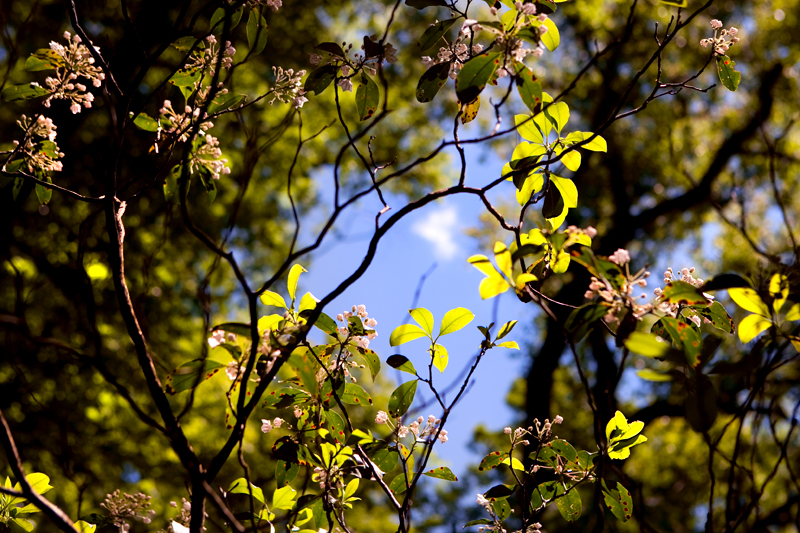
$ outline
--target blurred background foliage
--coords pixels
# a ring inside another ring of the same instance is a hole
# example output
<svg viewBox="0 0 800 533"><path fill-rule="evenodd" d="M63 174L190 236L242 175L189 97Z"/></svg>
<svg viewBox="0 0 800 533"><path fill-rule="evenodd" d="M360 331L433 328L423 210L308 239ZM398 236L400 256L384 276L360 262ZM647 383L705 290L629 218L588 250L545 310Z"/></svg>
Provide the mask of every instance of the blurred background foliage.
<svg viewBox="0 0 800 533"><path fill-rule="evenodd" d="M580 192L580 208L570 211L569 224L598 227L595 251L604 255L626 246L640 266L680 247L704 275L732 270L757 276L762 266L795 260L770 181L770 152L781 198L797 230L800 128L790 127L799 114L800 8L796 0L716 1L679 35L663 59L663 81L681 81L701 68L709 54L696 43L710 35L709 18L739 27L743 35L734 57L744 77L739 91L684 92L653 101L644 111L605 130L609 153L584 153L584 165L572 176ZM74 517L103 510L98 505L114 489L152 494L157 512L188 494L183 470L163 438L141 422L98 371L99 366L132 391L146 391L119 314L106 261L108 250L102 209L56 195L43 216L30 184L14 200L9 185L0 190L0 404L27 459L52 478L54 501ZM215 321L235 317L241 300L231 272L187 232L176 209L164 200L161 184L171 165L151 151L152 135L126 134L124 160L119 162L121 198L127 200L126 271L136 311L161 375L208 349L205 331ZM644 420L650 441L612 475L629 482L637 504L637 521L604 523L609 531L690 531L703 529L709 489L706 444L684 420L683 389L673 384L643 382L626 370L618 381L621 354L605 334L595 331L579 350L604 420L619 407L633 420ZM251 280L265 280L284 259L293 231L285 181L298 141L298 115L287 105L258 105L220 119L214 130L233 171L211 205L198 186L191 190L192 219L215 239L226 238ZM595 51L618 38L624 41L598 59L567 99L580 129L597 132L654 48L654 22L663 30L676 10L649 0L636 2L632 33L623 35L631 1L583 0L559 4L560 49L533 66L551 95L566 87ZM125 94L133 94L132 108L156 114L164 99L182 101L177 88L154 89L178 66L175 53L149 60L159 45L184 35L203 35L216 3L121 2L79 1L79 18L104 54ZM362 36L381 32L389 14L385 2L327 0L318 4L285 1L279 12L265 12L270 28L266 51L235 70L231 90L253 97L267 90L272 66L309 70L308 55L320 40L361 43ZM429 151L444 135L456 107L452 94L427 107L414 102L414 89L423 69L416 50L417 29L448 16L445 9L418 11L401 4L390 38L401 60L386 69L393 109L373 146L376 161L408 161ZM539 338L529 339L531 370L516 382L507 399L519 411L519 425L560 414L566 418L560 435L581 448L594 450L591 413L558 325L539 317ZM87 196L102 196L104 180L117 162L110 160L113 127L107 97L95 102L96 111L73 115L57 102L47 113L59 126L58 142L67 157L53 181ZM22 69L26 57L70 28L65 2L1 0L3 87L35 78ZM339 125L327 127L336 113L331 90L302 109L302 137L326 130L306 145L291 182L301 217L328 212L316 174L329 169L347 138ZM499 481L503 473L479 474L476 469L454 491L422 494L415 517L421 529L457 530L476 513L472 487ZM782 466L761 498L758 511L739 531L798 531L798 486L794 474ZM226 438L219 394L228 388L222 374L197 391L193 409L181 424L203 460ZM786 434L798 396L797 363L785 366L758 402ZM780 454L762 418L743 424L740 439L753 451L750 470L760 483ZM413 197L442 185L457 172L440 157L392 183L392 193ZM746 472L716 460L719 508L742 508L754 495ZM714 377L720 412L711 435L734 416L751 383L743 373ZM587 286L585 274L572 272L549 281L544 291L560 301L578 305ZM392 531L379 497L367 498L350 522L360 531ZM7 150L20 131L14 123L21 113L34 114L31 102L0 105L0 148ZM598 529L592 486L581 490L585 513L577 526L551 519L548 531ZM343 159L343 188L352 191L366 183L355 157ZM650 68L621 110L635 108L651 90L656 72ZM474 446L479 453L498 449L506 437L477 428ZM252 461L252 476L265 488L274 482L271 462ZM740 361L742 347L728 337L716 355L718 361ZM254 457L269 456L271 438L251 438L244 451ZM499 235L490 220L472 232L483 249ZM508 158L515 143L509 137L493 142L491 149ZM702 89L717 81L712 64L694 83ZM231 39L241 55L246 48L243 23ZM232 459L219 479L240 477L238 463ZM733 430L720 442L722 453L734 447ZM795 438L787 461L800 469ZM130 85L144 66L150 67L137 87ZM741 220L749 237L763 253L755 252L743 235ZM371 424L370 414L361 412L360 427ZM174 396L175 410L182 408L186 396ZM718 531L730 516L715 516ZM343 106L354 122L355 106ZM148 407L142 392L133 394ZM247 429L256 437L258 423Z"/></svg>

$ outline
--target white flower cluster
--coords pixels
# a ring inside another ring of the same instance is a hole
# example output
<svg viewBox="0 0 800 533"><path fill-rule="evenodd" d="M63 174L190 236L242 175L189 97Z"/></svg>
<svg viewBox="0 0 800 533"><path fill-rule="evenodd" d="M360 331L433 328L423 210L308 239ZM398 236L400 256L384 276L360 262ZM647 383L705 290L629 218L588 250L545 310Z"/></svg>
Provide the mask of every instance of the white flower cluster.
<svg viewBox="0 0 800 533"><path fill-rule="evenodd" d="M624 249L619 249L607 259L622 267L625 279L621 289L617 290L607 279L602 279L592 276L589 287L584 296L587 300L598 296L610 305L603 321L607 323L619 322L618 315L628 308L632 311L634 317L639 320L653 308L652 304L639 305L632 293L636 287L647 287L646 279L651 273L643 269L634 274L630 274L629 265L631 257L629 252ZM642 294L641 299L646 297Z"/></svg>
<svg viewBox="0 0 800 533"><path fill-rule="evenodd" d="M263 5L273 10L271 11L277 12L282 6L282 0L247 0L247 5L251 8L256 8L259 6Z"/></svg>
<svg viewBox="0 0 800 533"><path fill-rule="evenodd" d="M183 497L182 502L178 516L171 520L169 526L164 530L160 530L156 533L185 533L189 531L188 527L189 527L191 519L191 503ZM178 508L178 504L174 501L170 501L169 506L173 508Z"/></svg>
<svg viewBox="0 0 800 533"><path fill-rule="evenodd" d="M483 49L482 44L474 44L471 49L469 45L465 42L470 40L474 32L480 31L483 27L475 20L466 18L455 40L446 47L440 47L436 58L434 59L429 56L422 57L423 64L427 68L440 63L450 63L450 70L449 75L451 79L455 79L466 61L471 57L470 50L472 51L472 55L480 54Z"/></svg>
<svg viewBox="0 0 800 533"><path fill-rule="evenodd" d="M261 431L264 433L269 433L273 429L280 428L284 420L278 417L276 417L271 421L267 419L262 419L261 422L262 422Z"/></svg>
<svg viewBox="0 0 800 533"><path fill-rule="evenodd" d="M57 159L65 156L55 143L57 127L52 120L41 115L34 121L30 121L25 114L16 122L25 132L23 139L24 145L19 149L25 166L29 172L35 172L37 169L44 172L49 171L62 171L63 163ZM20 145L19 141L14 140L15 147ZM43 141L38 141L37 137Z"/></svg>
<svg viewBox="0 0 800 533"><path fill-rule="evenodd" d="M231 67L236 50L232 45L230 41L226 41L223 46L217 47L218 43L215 35L209 35L206 39L208 48L204 50L198 47L192 53L188 61L181 70L193 72L200 71L211 76L215 75L216 64L221 54L221 68L228 69ZM195 84L195 87L202 82L202 75Z"/></svg>
<svg viewBox="0 0 800 533"><path fill-rule="evenodd" d="M80 77L86 78L95 87L100 87L105 76L101 69L93 65L95 61L89 50L81 41L80 37L65 31L63 35L67 42L66 46L54 41L50 41L50 49L60 56L60 61L50 62L56 71L55 77L49 76L44 80L50 94L43 103L45 107L50 107L52 99L64 99L71 101L70 110L73 114L79 113L82 108L91 108L94 100L94 95L87 91L86 85L74 82ZM99 51L99 47L94 48Z"/></svg>
<svg viewBox="0 0 800 533"><path fill-rule="evenodd" d="M349 319L353 316L357 316L362 319L364 325L370 328L374 328L378 323L374 318L369 318L365 305L353 305L350 311L346 311L337 315L336 320L347 324ZM373 331L364 336L352 336L352 340L360 347L366 349L369 347L369 342L378 336L377 332ZM349 327L346 325L338 328L339 334L346 338L350 335Z"/></svg>
<svg viewBox="0 0 800 533"><path fill-rule="evenodd" d="M177 135L180 142L186 142L189 138L193 123L200 121L199 131L203 136L199 146L192 152L190 160L190 172L203 168L209 171L213 179L219 179L221 174L227 175L231 172L227 159L223 158L218 139L207 133L215 124L205 119L205 115L201 118L201 110L199 106L208 94L208 89L198 91L197 107L185 106L182 113L178 113L173 107L171 100L165 100L160 110L159 127L154 151L158 152L158 143L163 135ZM228 91L222 88L217 94L224 94Z"/></svg>
<svg viewBox="0 0 800 533"><path fill-rule="evenodd" d="M304 96L305 92L302 86L302 77L306 74L306 70L300 70L296 72L292 69L285 70L281 67L277 67L273 66L272 69L275 76L275 80L271 95L270 104L277 100L283 103L291 102L294 108L301 108L308 99Z"/></svg>
<svg viewBox="0 0 800 533"><path fill-rule="evenodd" d="M738 36L739 30L733 27L719 31L724 24L719 20L713 19L710 24L714 30L714 38L702 39L699 44L704 47L712 46L716 55L725 55L730 48L740 41Z"/></svg>
<svg viewBox="0 0 800 533"><path fill-rule="evenodd" d="M447 431L443 429L439 430L441 424L441 420L436 418L434 415L429 415L426 421L421 415L408 426L401 425L398 429L398 437L403 438L407 436L409 432L413 434L417 440L428 441L432 440L438 431L438 439L441 443L445 443L449 440L447 435ZM422 426L423 422L426 425Z"/></svg>
<svg viewBox="0 0 800 533"><path fill-rule="evenodd" d="M130 528L129 518L140 519L146 524L149 524L156 512L149 508L151 504L151 497L140 493L132 495L115 490L113 494L108 494L105 500L101 505L109 511L110 515L109 517L120 533L127 533Z"/></svg>
<svg viewBox="0 0 800 533"><path fill-rule="evenodd" d="M682 281L698 288L704 284L704 280L694 278L693 274L695 271L695 267L684 267L677 275L670 266L664 273L664 283L668 284L674 281ZM672 303L665 301L660 301L657 305L658 310L674 318L680 310L680 306L676 303ZM710 319L703 317L702 322L698 314L694 314L688 317L698 328L704 320L705 323L711 323ZM663 300L663 289L659 288L654 288L654 294L658 300ZM709 306L713 300L713 296L704 292L703 294L708 300Z"/></svg>

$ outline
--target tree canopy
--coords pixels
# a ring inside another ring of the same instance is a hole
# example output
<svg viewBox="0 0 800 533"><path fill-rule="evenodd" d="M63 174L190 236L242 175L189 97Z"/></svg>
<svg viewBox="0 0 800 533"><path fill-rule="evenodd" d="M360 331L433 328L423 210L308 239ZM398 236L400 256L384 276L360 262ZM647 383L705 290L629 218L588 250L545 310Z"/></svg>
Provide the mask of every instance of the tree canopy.
<svg viewBox="0 0 800 533"><path fill-rule="evenodd" d="M0 401L5 483L0 489L0 530L158 531L439 531L483 528L487 531L795 531L800 527L798 354L800 350L798 113L800 66L797 2L712 0L330 1L318 5L278 0L85 3L11 0L3 3L0 210ZM483 206L474 226L460 228L474 237L474 254L462 257L482 274L470 289L485 299L516 298L537 309L534 337L524 338L513 319L481 324L455 300L442 317L414 304L404 324L378 324L365 308L335 309L329 304L372 268L378 244L405 218L457 194L472 197ZM494 350L517 349L530 358L528 372L513 383L507 399L518 415L502 433L475 427L473 449L483 460L472 465L447 463L447 422ZM327 295L305 285L303 273L327 267L317 252L336 243L340 222L365 201L375 202L365 253ZM421 352L427 364L369 348L377 330L394 347ZM447 352L453 338L478 327L480 336L470 355ZM649 273L676 249L691 263ZM486 154L503 165L471 164ZM445 391L444 374L457 385Z"/></svg>

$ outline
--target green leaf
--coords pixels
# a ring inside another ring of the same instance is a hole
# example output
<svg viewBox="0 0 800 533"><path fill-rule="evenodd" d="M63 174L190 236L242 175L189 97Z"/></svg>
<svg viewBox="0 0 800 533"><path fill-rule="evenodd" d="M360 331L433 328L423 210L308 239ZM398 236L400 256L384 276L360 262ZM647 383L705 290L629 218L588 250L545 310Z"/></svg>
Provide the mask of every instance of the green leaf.
<svg viewBox="0 0 800 533"><path fill-rule="evenodd" d="M512 320L514 321L507 322L501 326L500 330L495 340L499 340L503 338L509 334L513 329L517 323L517 320Z"/></svg>
<svg viewBox="0 0 800 533"><path fill-rule="evenodd" d="M389 400L388 407L389 415L394 418L399 417L406 413L413 401L417 388L418 380L413 380L402 384L396 389L392 393Z"/></svg>
<svg viewBox="0 0 800 533"><path fill-rule="evenodd" d="M30 71L40 71L53 69L58 67L62 68L66 66L64 58L57 52L51 49L39 49L29 56L25 64L25 70Z"/></svg>
<svg viewBox="0 0 800 533"><path fill-rule="evenodd" d="M466 308L459 308L461 307L450 310L443 317L440 327L439 336L446 335L458 331L470 323L474 318L474 314Z"/></svg>
<svg viewBox="0 0 800 533"><path fill-rule="evenodd" d="M560 42L560 34L558 29L555 24L549 17L548 19L542 24L548 28L548 31L541 36L541 41L549 51L553 51L559 46Z"/></svg>
<svg viewBox="0 0 800 533"><path fill-rule="evenodd" d="M461 104L461 118L462 124L466 124L470 122L476 118L480 108L480 95L474 101L467 103Z"/></svg>
<svg viewBox="0 0 800 533"><path fill-rule="evenodd" d="M33 81L32 83L26 84L12 85L5 88L0 95L4 101L9 102L20 100L26 100L48 95L50 92L46 89L37 85L33 85Z"/></svg>
<svg viewBox="0 0 800 533"><path fill-rule="evenodd" d="M370 405L373 403L371 398L367 392L360 385L353 383L346 383L344 393L341 398L342 402L346 404L357 405Z"/></svg>
<svg viewBox="0 0 800 533"><path fill-rule="evenodd" d="M157 120L150 116L145 113L141 113L135 117L133 123L140 129L147 131L154 132L158 132L159 126Z"/></svg>
<svg viewBox="0 0 800 533"><path fill-rule="evenodd" d="M560 160L563 165L567 168L573 172L578 170L581 164L582 159L581 154L577 151L573 150L564 154Z"/></svg>
<svg viewBox="0 0 800 533"><path fill-rule="evenodd" d="M357 88L355 97L358 114L361 121L366 120L373 116L379 103L379 99L380 95L378 86L363 70L360 78L361 82Z"/></svg>
<svg viewBox="0 0 800 533"><path fill-rule="evenodd" d="M353 479L346 485L342 499L345 500L354 495L355 495L359 485L359 478Z"/></svg>
<svg viewBox="0 0 800 533"><path fill-rule="evenodd" d="M397 327L390 336L390 346L398 346L410 341L423 337L427 337L428 336L424 330L413 324L404 324Z"/></svg>
<svg viewBox="0 0 800 533"><path fill-rule="evenodd" d="M76 530L80 533L93 533L97 527L95 524L91 524L82 520L77 520L74 524Z"/></svg>
<svg viewBox="0 0 800 533"><path fill-rule="evenodd" d="M459 481L455 475L448 467L442 466L428 471L423 473L423 475L434 478L439 479L450 481Z"/></svg>
<svg viewBox="0 0 800 533"><path fill-rule="evenodd" d="M432 355L433 359L433 365L443 373L448 364L449 358L447 349L443 346L439 344L436 344L432 347L433 351ZM431 349L428 349L429 353L431 352Z"/></svg>
<svg viewBox="0 0 800 533"><path fill-rule="evenodd" d="M503 521L510 516L512 510L506 498L503 498L492 501L492 507L499 520Z"/></svg>
<svg viewBox="0 0 800 533"><path fill-rule="evenodd" d="M423 34L418 43L420 48L419 52L423 54L437 45L447 30L456 22L457 18L451 18L436 23L428 27Z"/></svg>
<svg viewBox="0 0 800 533"><path fill-rule="evenodd" d="M263 408L282 409L291 407L294 405L306 403L312 398L306 391L290 387L274 390L264 395Z"/></svg>
<svg viewBox="0 0 800 533"><path fill-rule="evenodd" d="M687 362L692 366L696 366L702 349L702 337L699 331L693 327L675 318L669 317L663 317L654 325L652 331L658 334L661 328L678 347L682 348ZM666 335L660 335L663 339Z"/></svg>
<svg viewBox="0 0 800 533"><path fill-rule="evenodd" d="M314 324L314 326L331 336L337 336L338 328L336 323L331 317L324 313L321 313Z"/></svg>
<svg viewBox="0 0 800 533"><path fill-rule="evenodd" d="M533 143L542 144L544 140L542 132L537 126L536 121L529 115L519 114L521 115L515 115L515 124L517 129L517 133L524 139Z"/></svg>
<svg viewBox="0 0 800 533"><path fill-rule="evenodd" d="M248 46L251 50L251 54L260 54L266 46L268 33L268 27L265 19L255 10L251 10L246 27Z"/></svg>
<svg viewBox="0 0 800 533"><path fill-rule="evenodd" d="M317 301L311 293L307 291L303 296L300 301L298 308L298 312L302 313L304 311L308 311L313 310L316 306Z"/></svg>
<svg viewBox="0 0 800 533"><path fill-rule="evenodd" d="M365 365L370 371L371 376L374 381L380 370L380 359L376 352L372 350L359 347L357 347L357 352L361 355L365 362Z"/></svg>
<svg viewBox="0 0 800 533"><path fill-rule="evenodd" d="M250 491L248 488L246 479L242 477L234 481L228 491L229 494L241 494L250 495ZM263 490L251 483L250 486L253 498L262 504L265 504L265 500L263 494Z"/></svg>
<svg viewBox="0 0 800 533"><path fill-rule="evenodd" d="M45 205L51 200L52 196L52 189L49 188L37 183L35 187L35 191L40 204ZM48 183L52 183L52 179L47 174L43 174L37 171L37 176L44 181Z"/></svg>
<svg viewBox="0 0 800 533"><path fill-rule="evenodd" d="M318 96L327 89L327 88L335 78L337 71L337 67L328 63L314 70L309 73L304 84L304 89L306 93L314 92Z"/></svg>
<svg viewBox="0 0 800 533"><path fill-rule="evenodd" d="M292 487L287 485L276 489L273 494L272 503L272 510L282 509L286 510L290 510L294 508L297 495L296 491Z"/></svg>
<svg viewBox="0 0 800 533"><path fill-rule="evenodd" d="M11 522L15 524L26 531L29 532L33 531L34 527L34 523L28 519L18 518L11 518Z"/></svg>
<svg viewBox="0 0 800 533"><path fill-rule="evenodd" d="M228 94L220 95L213 99L206 112L211 115L239 107L245 101L245 95L226 93Z"/></svg>
<svg viewBox="0 0 800 533"><path fill-rule="evenodd" d="M568 317L565 323L565 329L571 335L574 342L576 343L583 339L594 326L596 322L604 317L610 308L600 303L590 303L573 310Z"/></svg>
<svg viewBox="0 0 800 533"><path fill-rule="evenodd" d="M402 355L397 354L389 357L386 362L392 367L400 371L416 376L416 371L413 365L409 359Z"/></svg>
<svg viewBox="0 0 800 533"><path fill-rule="evenodd" d="M536 113L540 109L542 101L542 88L541 84L531 70L520 63L517 63L517 76L516 81L517 89L523 102L529 109L532 113Z"/></svg>
<svg viewBox="0 0 800 533"><path fill-rule="evenodd" d="M564 458L569 462L574 462L577 458L577 452L571 444L565 440L561 439L555 439L548 444L548 447L554 451L558 455Z"/></svg>
<svg viewBox="0 0 800 533"><path fill-rule="evenodd" d="M577 188L572 180L560 177L555 175L551 175L550 180L558 189L565 207L568 208L573 208L577 207L578 192Z"/></svg>
<svg viewBox="0 0 800 533"><path fill-rule="evenodd" d="M407 484L406 475L403 471L389 482L389 489L395 494L399 494L405 492L407 489ZM409 477L411 474L409 471ZM410 478L408 481L410 482Z"/></svg>
<svg viewBox="0 0 800 533"><path fill-rule="evenodd" d="M282 307L288 310L288 307L283 297L275 292L270 291L266 291L260 295L260 299L263 304L266 305L278 307Z"/></svg>
<svg viewBox="0 0 800 533"><path fill-rule="evenodd" d="M594 139L580 147L591 151L602 152L607 152L607 141L601 136L597 135ZM565 137L565 142L569 145L576 144L592 137L592 132L585 132L575 131L577 132L572 132Z"/></svg>
<svg viewBox="0 0 800 533"><path fill-rule="evenodd" d="M449 78L450 68L450 63L444 62L432 66L422 75L418 83L416 94L417 100L421 103L431 102L438 92L440 88L446 84Z"/></svg>
<svg viewBox="0 0 800 533"><path fill-rule="evenodd" d="M511 457L505 457L500 463L506 465L513 469L521 471L525 471L525 468L521 461L515 458Z"/></svg>
<svg viewBox="0 0 800 533"><path fill-rule="evenodd" d="M703 295L703 291L693 285L683 281L677 280L666 283L661 299L670 303L689 306L695 305L706 304L709 299Z"/></svg>
<svg viewBox="0 0 800 533"><path fill-rule="evenodd" d="M502 57L502 53L498 52L492 52L479 55L468 61L463 66L456 79L456 91L459 101L464 102L471 102L476 99L499 67Z"/></svg>
<svg viewBox="0 0 800 533"><path fill-rule="evenodd" d="M185 363L176 369L165 379L165 391L169 394L175 394L192 389L198 380L198 374L201 374L199 382L200 383L211 378L218 373L220 368L224 368L225 365L209 359L204 360L198 359Z"/></svg>
<svg viewBox="0 0 800 533"><path fill-rule="evenodd" d="M673 376L669 374L663 373L650 369L637 370L637 374L641 379L649 381L660 382L672 381L674 380Z"/></svg>
<svg viewBox="0 0 800 533"><path fill-rule="evenodd" d="M568 106L565 102L559 102L554 104L551 104L544 109L545 116L549 118L554 125L558 133L560 134L562 130L569 120L570 113Z"/></svg>
<svg viewBox="0 0 800 533"><path fill-rule="evenodd" d="M657 340L655 335L636 331L633 331L624 342L624 345L632 352L648 357L663 357L670 348L669 344Z"/></svg>
<svg viewBox="0 0 800 533"><path fill-rule="evenodd" d="M755 290L748 288L728 288L728 294L735 303L746 310L766 318L770 318L771 314L767 305L763 302L758 294Z"/></svg>
<svg viewBox="0 0 800 533"><path fill-rule="evenodd" d="M488 519L477 519L468 522L464 525L462 529L464 529L471 526L480 525L493 525L495 521Z"/></svg>
<svg viewBox="0 0 800 533"><path fill-rule="evenodd" d="M557 507L563 518L569 522L573 522L580 517L582 509L580 496L576 488L574 487L567 491L561 497L556 500Z"/></svg>
<svg viewBox="0 0 800 533"><path fill-rule="evenodd" d="M198 69L192 69L186 70L180 69L169 79L170 83L179 88L193 88L195 83L199 82L202 76L202 71ZM185 92L183 96L187 96Z"/></svg>
<svg viewBox="0 0 800 533"><path fill-rule="evenodd" d="M409 309L409 313L414 320L428 335L432 337L434 324L434 318L431 312L425 308Z"/></svg>
<svg viewBox="0 0 800 533"><path fill-rule="evenodd" d="M712 326L727 333L733 333L735 329L734 322L724 307L719 302L715 301L711 306L698 306L693 308L702 316L710 321Z"/></svg>
<svg viewBox="0 0 800 533"><path fill-rule="evenodd" d="M287 285L287 289L293 303L295 301L297 285L300 274L308 271L300 265L296 264L291 267L288 276Z"/></svg>
<svg viewBox="0 0 800 533"><path fill-rule="evenodd" d="M282 487L289 484L295 479L299 472L299 465L280 460L279 459L276 463L275 475L277 486Z"/></svg>
<svg viewBox="0 0 800 533"><path fill-rule="evenodd" d="M478 467L478 471L483 471L495 469L498 466L503 463L504 459L507 458L507 454L497 451L490 453L483 458L480 463Z"/></svg>
<svg viewBox="0 0 800 533"><path fill-rule="evenodd" d="M716 56L716 62L718 74L721 82L729 91L736 91L741 79L741 73L735 70L735 62L726 55L721 56Z"/></svg>
<svg viewBox="0 0 800 533"><path fill-rule="evenodd" d="M224 28L224 22L218 26L217 26L224 17L225 16L225 12L224 8L218 8L211 17L210 24L212 31L217 32L221 32ZM232 31L239 23L243 13L243 7L232 12L230 28Z"/></svg>
<svg viewBox="0 0 800 533"><path fill-rule="evenodd" d="M494 346L510 349L515 349L519 350L519 346L517 342L515 341L505 341L507 342L498 343Z"/></svg>
<svg viewBox="0 0 800 533"><path fill-rule="evenodd" d="M768 329L773 324L771 320L756 314L751 314L741 320L738 326L738 335L741 342L747 344L764 331Z"/></svg>

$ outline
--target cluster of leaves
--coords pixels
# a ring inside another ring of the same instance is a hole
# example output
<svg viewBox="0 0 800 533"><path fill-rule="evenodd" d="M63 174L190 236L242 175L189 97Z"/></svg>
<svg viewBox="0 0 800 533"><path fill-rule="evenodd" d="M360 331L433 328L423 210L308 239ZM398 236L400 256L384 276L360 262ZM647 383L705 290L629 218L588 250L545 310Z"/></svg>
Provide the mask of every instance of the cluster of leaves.
<svg viewBox="0 0 800 533"><path fill-rule="evenodd" d="M572 523L581 517L582 503L577 487L585 483L595 483L601 454L605 453L610 459L620 460L629 457L631 448L646 441L646 437L640 433L645 425L639 421L629 423L621 412L617 411L615 416L609 422L606 429L607 446L603 452L578 451L566 440L553 437L550 423L516 431L511 438L511 449L504 451L494 451L485 456L478 467L478 471L489 471L505 465L513 475L516 484L503 484L492 487L481 496L488 502L487 509L492 518L482 518L468 522L465 526L487 525L499 532L504 527L503 522L512 515L514 505L509 501L515 494L525 508L521 513L523 520L533 521L544 512L547 505L554 503L565 520ZM617 483L617 490L608 490L605 479L601 479L606 505L619 520L625 522L630 519L633 511L630 493L621 483ZM525 462L513 456L522 436L536 440Z"/></svg>
<svg viewBox="0 0 800 533"><path fill-rule="evenodd" d="M33 531L35 524L29 519L29 515L41 512L35 503L30 502L23 497L0 493L0 524L7 526L12 524L27 532ZM50 479L46 474L40 473L26 474L25 478L33 491L41 496L51 490ZM79 519L74 525L76 530L80 533L93 533L97 526ZM20 483L12 484L11 479L6 477L3 487L20 494L22 488Z"/></svg>

